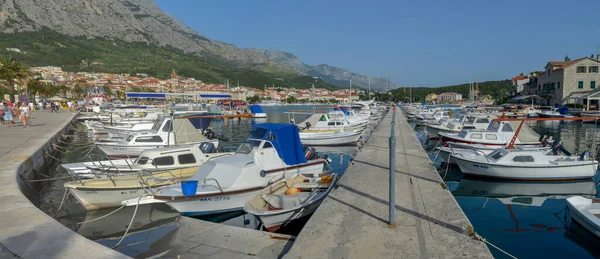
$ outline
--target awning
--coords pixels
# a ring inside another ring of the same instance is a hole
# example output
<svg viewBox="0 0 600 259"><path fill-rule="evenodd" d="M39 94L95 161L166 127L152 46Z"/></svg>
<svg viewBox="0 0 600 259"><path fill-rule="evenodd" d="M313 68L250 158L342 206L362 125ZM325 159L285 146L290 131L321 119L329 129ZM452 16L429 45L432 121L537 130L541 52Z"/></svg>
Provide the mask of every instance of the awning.
<svg viewBox="0 0 600 259"><path fill-rule="evenodd" d="M600 100L600 90L596 91L592 91L578 92L574 92L563 98L563 100L569 100L569 99L573 100L592 99L596 100Z"/></svg>
<svg viewBox="0 0 600 259"><path fill-rule="evenodd" d="M128 98L140 98L159 99L165 99L166 95L165 93L151 93L133 92L126 92L127 99Z"/></svg>
<svg viewBox="0 0 600 259"><path fill-rule="evenodd" d="M200 98L205 99L231 99L231 95L229 94L200 94Z"/></svg>
<svg viewBox="0 0 600 259"><path fill-rule="evenodd" d="M518 96L511 99L511 101L515 101L524 100L532 98L541 98L540 96L536 95L525 95L521 96Z"/></svg>

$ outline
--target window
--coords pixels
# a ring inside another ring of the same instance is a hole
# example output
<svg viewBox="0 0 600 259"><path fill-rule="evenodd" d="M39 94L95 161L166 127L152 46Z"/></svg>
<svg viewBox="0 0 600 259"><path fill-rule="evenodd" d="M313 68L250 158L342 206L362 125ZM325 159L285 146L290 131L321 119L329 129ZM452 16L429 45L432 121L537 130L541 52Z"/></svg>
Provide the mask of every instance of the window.
<svg viewBox="0 0 600 259"><path fill-rule="evenodd" d="M152 164L156 166L160 166L173 165L174 163L174 158L171 156L167 156L163 157L158 157L153 160Z"/></svg>
<svg viewBox="0 0 600 259"><path fill-rule="evenodd" d="M327 117L324 115L322 115L319 120L320 121L327 121Z"/></svg>
<svg viewBox="0 0 600 259"><path fill-rule="evenodd" d="M557 83L557 89L560 89L560 84L562 83L558 82Z"/></svg>
<svg viewBox="0 0 600 259"><path fill-rule="evenodd" d="M482 134L480 133L473 133L469 136L473 139L480 139L482 138Z"/></svg>
<svg viewBox="0 0 600 259"><path fill-rule="evenodd" d="M492 152L490 155L490 157L497 160L504 156L507 153L505 153L500 150L499 150Z"/></svg>
<svg viewBox="0 0 600 259"><path fill-rule="evenodd" d="M531 156L515 156L513 159L514 162L534 162L534 158Z"/></svg>
<svg viewBox="0 0 600 259"><path fill-rule="evenodd" d="M554 90L555 88L555 84L553 81L550 85L550 89Z"/></svg>
<svg viewBox="0 0 600 259"><path fill-rule="evenodd" d="M274 133L273 132L269 132L269 133L266 139L271 140L276 140L276 137Z"/></svg>
<svg viewBox="0 0 600 259"><path fill-rule="evenodd" d="M584 66L577 66L576 71L578 73L585 73L586 71L586 67Z"/></svg>
<svg viewBox="0 0 600 259"><path fill-rule="evenodd" d="M264 143L262 148L272 148L273 146L270 142L266 142Z"/></svg>
<svg viewBox="0 0 600 259"><path fill-rule="evenodd" d="M144 165L148 162L149 158L147 157L140 157L140 159L139 157L135 163L142 165Z"/></svg>
<svg viewBox="0 0 600 259"><path fill-rule="evenodd" d="M578 87L579 89L583 89L584 84L583 81L578 81Z"/></svg>
<svg viewBox="0 0 600 259"><path fill-rule="evenodd" d="M172 123L172 121L170 120L166 122L165 125L162 130L164 132L169 132L173 130Z"/></svg>
<svg viewBox="0 0 600 259"><path fill-rule="evenodd" d="M178 156L178 160L179 164L192 164L196 163L196 160L194 155L190 153L191 154L183 154Z"/></svg>
<svg viewBox="0 0 600 259"><path fill-rule="evenodd" d="M478 120L477 123L484 123L489 124L489 120L486 118L482 118Z"/></svg>
<svg viewBox="0 0 600 259"><path fill-rule="evenodd" d="M486 140L497 140L497 136L494 134L486 134L485 136Z"/></svg>
<svg viewBox="0 0 600 259"><path fill-rule="evenodd" d="M595 89L595 81L591 81L590 84L590 88Z"/></svg>
<svg viewBox="0 0 600 259"><path fill-rule="evenodd" d="M511 124L505 123L502 129L503 132L513 132L512 127L509 125Z"/></svg>
<svg viewBox="0 0 600 259"><path fill-rule="evenodd" d="M142 136L144 137L139 137L134 141L139 142L163 142L162 138L159 136Z"/></svg>
<svg viewBox="0 0 600 259"><path fill-rule="evenodd" d="M589 66L589 73L598 73L598 66Z"/></svg>
<svg viewBox="0 0 600 259"><path fill-rule="evenodd" d="M337 124L334 122L330 122L329 121L328 126L334 126Z"/></svg>
<svg viewBox="0 0 600 259"><path fill-rule="evenodd" d="M551 71L550 67L548 70L547 68L547 76L550 76Z"/></svg>
<svg viewBox="0 0 600 259"><path fill-rule="evenodd" d="M126 142L128 142L132 140L134 136L135 135L128 134L126 138L125 139Z"/></svg>

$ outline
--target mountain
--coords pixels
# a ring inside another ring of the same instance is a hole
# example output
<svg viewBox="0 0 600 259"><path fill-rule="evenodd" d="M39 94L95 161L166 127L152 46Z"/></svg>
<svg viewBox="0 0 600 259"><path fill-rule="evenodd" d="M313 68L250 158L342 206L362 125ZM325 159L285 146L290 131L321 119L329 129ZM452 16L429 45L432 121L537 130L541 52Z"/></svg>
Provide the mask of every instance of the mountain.
<svg viewBox="0 0 600 259"><path fill-rule="evenodd" d="M277 50L270 50L254 48L246 49L252 51L268 58L273 61L293 69L298 72L304 75L308 75L314 77L319 77L332 84L345 88L349 86L349 81L352 80L352 86L368 89L369 81L369 77L348 71L347 69L331 66L323 64L315 66L308 65L304 63L294 54ZM386 91L390 89L396 89L396 86L385 78L370 78L371 89L379 91Z"/></svg>
<svg viewBox="0 0 600 259"><path fill-rule="evenodd" d="M54 60L43 60L44 57L57 56L50 51L62 42L58 36L53 44L43 37L34 43L25 39L29 45L11 41L4 36L31 35L36 36L40 32L47 34L58 33L71 43L78 43L71 47L86 48L84 39L98 43L115 44L114 48L139 49L145 46L152 50L156 45L163 51L170 52L169 56L185 57L176 50L182 50L183 54L201 57L200 61L215 73L211 78L220 80L229 76L217 70L227 68L260 71L258 72L243 72L243 74L258 74L278 80L275 84L283 79L290 79L296 76L306 76L319 77L331 84L346 87L349 79L353 79L353 85L366 87L366 76L359 75L340 68L330 67L326 65L312 66L305 65L293 54L275 51L258 51L254 49L244 49L219 41L210 39L192 29L165 13L151 0L26 0L0 0L0 31L3 35L0 39L0 44L14 44L9 47L19 47L34 50L38 63L48 62L50 65ZM120 60L118 65L136 68L143 67L140 62L130 65L127 60ZM382 79L372 79L373 89L380 89ZM184 72L179 74L197 77L207 73L203 72L188 75ZM113 60L105 58L99 63L114 64ZM87 52L85 56L77 57L85 59L94 54ZM184 67L183 70L199 70L191 67ZM263 84L270 84L274 80L266 80ZM166 71L170 71L170 67L162 67ZM37 44L45 45L46 49L41 48ZM258 79L256 75L252 75L253 79ZM245 78L233 78L241 81ZM113 56L106 52L106 56Z"/></svg>

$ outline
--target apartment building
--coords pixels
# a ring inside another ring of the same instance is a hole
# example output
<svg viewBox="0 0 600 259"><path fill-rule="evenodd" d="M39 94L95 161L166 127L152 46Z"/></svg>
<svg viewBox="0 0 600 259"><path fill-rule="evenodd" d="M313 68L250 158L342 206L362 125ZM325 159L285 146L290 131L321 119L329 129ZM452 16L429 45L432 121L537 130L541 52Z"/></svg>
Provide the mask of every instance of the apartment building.
<svg viewBox="0 0 600 259"><path fill-rule="evenodd" d="M536 94L544 99L547 105L565 104L570 94L588 92L597 90L597 83L600 83L600 75L599 71L600 61L588 57L572 60L574 61L552 62L548 62L545 68L545 71L537 76L537 90ZM578 102L582 102L580 99Z"/></svg>

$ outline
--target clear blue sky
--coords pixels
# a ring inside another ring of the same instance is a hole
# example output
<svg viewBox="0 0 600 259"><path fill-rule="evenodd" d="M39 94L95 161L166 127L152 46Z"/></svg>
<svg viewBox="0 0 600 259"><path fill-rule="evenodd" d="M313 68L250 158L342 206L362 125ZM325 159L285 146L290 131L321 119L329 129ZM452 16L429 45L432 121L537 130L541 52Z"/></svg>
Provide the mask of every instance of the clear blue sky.
<svg viewBox="0 0 600 259"><path fill-rule="evenodd" d="M427 1L381 0L364 1L350 0L218 0L214 1L194 0L156 0L157 4L166 12L209 38L233 44L243 48L252 47L280 50L296 54L303 62L311 65L324 64L342 67L358 73L374 76L390 77L397 86L437 86L474 81L476 76L482 81L506 79L523 72L542 70L548 60L562 60L566 54L574 59L596 53L596 48L600 41L600 0L566 1L562 0L528 1L506 0L498 1L476 0L435 0Z"/></svg>

